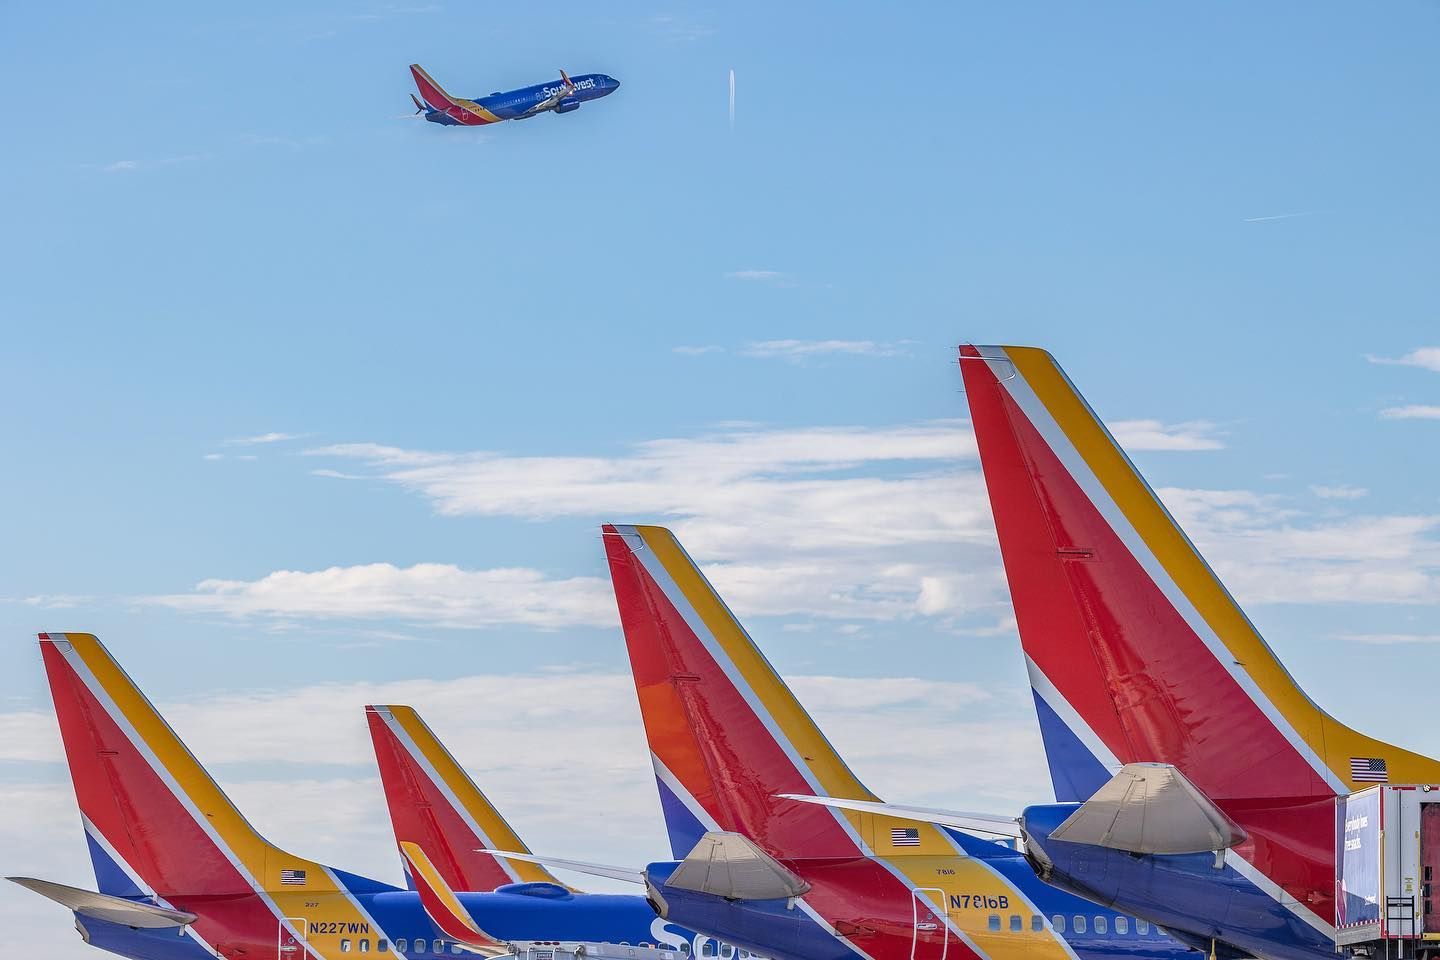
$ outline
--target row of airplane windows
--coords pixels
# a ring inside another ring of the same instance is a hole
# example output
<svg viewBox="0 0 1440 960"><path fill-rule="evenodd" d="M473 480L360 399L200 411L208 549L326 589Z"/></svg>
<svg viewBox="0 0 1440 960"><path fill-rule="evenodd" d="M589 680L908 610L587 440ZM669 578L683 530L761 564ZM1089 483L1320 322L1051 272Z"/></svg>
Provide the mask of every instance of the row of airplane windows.
<svg viewBox="0 0 1440 960"><path fill-rule="evenodd" d="M459 955L467 951L457 942L448 942L442 939L431 940L415 939L412 946L405 938L397 938L394 943L395 952L413 956L428 954L439 955L447 953ZM702 945L700 957L718 957L722 960L752 960L753 955L728 944L720 944L718 948L714 941L707 941ZM350 938L342 938L339 943L340 952L349 952L355 950L360 953L368 953L371 949L371 941L366 937L353 942ZM374 950L378 953L389 953L390 946L386 939L376 939ZM687 956L691 951L690 944L685 942L679 952ZM640 943L641 947L650 947L649 943ZM994 920L998 925L998 916ZM621 946L630 946L627 942Z"/></svg>
<svg viewBox="0 0 1440 960"><path fill-rule="evenodd" d="M404 939L396 939L394 946L396 952L413 955L434 954L462 954L465 949L458 943L437 939L432 942L417 938L412 946ZM1068 929L1077 934L1086 934L1091 928L1090 919L1083 915L1076 915L1068 919L1063 915L1053 915L1051 925L1057 933L1064 934ZM702 945L701 956L712 957L718 955L724 960L749 960L749 953L727 944L720 945L718 951L713 941L707 941ZM371 943L367 937L354 941L348 938L341 938L340 952L350 952L354 949L361 953L370 953ZM1093 933L1103 936L1109 932L1108 918L1096 915L1093 919ZM1115 917L1114 934L1127 935L1130 930L1130 920L1126 916ZM1009 932L1022 932L1025 926L1023 916L1011 913L1008 919ZM991 932L999 932L1003 930L1001 914L989 914L988 927ZM1045 924L1043 915L1031 915L1029 928L1035 932L1043 932ZM1145 920L1134 920L1135 933L1140 936L1150 935L1150 924ZM376 939L375 952L388 953L390 944L383 939ZM690 954L689 943L681 948L682 954Z"/></svg>
<svg viewBox="0 0 1440 960"><path fill-rule="evenodd" d="M1090 930L1089 918L1083 915L1074 915L1069 921L1068 926L1073 933L1084 934ZM1093 919L1093 932L1103 936L1109 932L1108 917L1096 915ZM1130 918L1118 915L1114 922L1114 934L1127 935L1130 930ZM1067 932L1067 918L1063 915L1054 915L1051 919L1051 925L1057 933L1063 934ZM1023 932L1024 920L1020 914L1013 914L1009 916L1008 928L1010 932ZM993 932L1002 932L1002 917L998 914L990 914L988 918L988 929ZM1150 934L1150 923L1143 919L1135 919L1134 924L1136 935L1145 936ZM1030 929L1034 932L1044 932L1044 916L1032 915L1030 919Z"/></svg>
<svg viewBox="0 0 1440 960"><path fill-rule="evenodd" d="M432 953L436 955L447 953L461 954L467 951L457 942L448 942L442 939L433 940L433 951L430 942L424 939L416 939L411 947L406 939L395 939L394 948L397 953L407 953L413 955ZM371 949L371 941L367 938L362 938L356 941L343 937L339 942L340 952L350 952L354 949L361 953L368 953ZM376 939L374 950L378 953L388 953L391 946L386 939Z"/></svg>

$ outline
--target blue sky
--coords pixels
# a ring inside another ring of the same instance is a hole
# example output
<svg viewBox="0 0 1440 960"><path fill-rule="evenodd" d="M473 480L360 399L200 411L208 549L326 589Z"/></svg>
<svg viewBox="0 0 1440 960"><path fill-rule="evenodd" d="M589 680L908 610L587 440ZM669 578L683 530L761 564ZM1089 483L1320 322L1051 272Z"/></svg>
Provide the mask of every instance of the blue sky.
<svg viewBox="0 0 1440 960"><path fill-rule="evenodd" d="M0 70L13 99L0 185L9 230L0 232L0 423L11 468L0 473L0 731L0 788L12 810L6 871L88 880L32 633L66 628L99 633L266 832L303 852L396 878L358 707L367 699L412 698L537 848L636 863L663 848L604 577L596 525L607 519L672 523L872 786L899 799L997 807L1041 796L1045 787L952 355L960 340L1047 345L1121 437L1298 677L1339 716L1433 754L1440 740L1397 717L1366 716L1354 677L1385 675L1387 696L1414 702L1436 655L1440 454L1440 342L1435 33L1434 3L1133 5L609 4L545 9L422 4L7 7ZM622 80L618 94L569 115L483 129L444 129L407 119L412 60L464 97L593 70ZM74 950L65 920L0 891L0 914L22 944ZM565 789L577 772L613 782L599 799ZM274 723L298 704L313 712L309 731ZM616 811L602 823L576 821L603 800ZM736 123L728 125L727 73L736 71Z"/></svg>

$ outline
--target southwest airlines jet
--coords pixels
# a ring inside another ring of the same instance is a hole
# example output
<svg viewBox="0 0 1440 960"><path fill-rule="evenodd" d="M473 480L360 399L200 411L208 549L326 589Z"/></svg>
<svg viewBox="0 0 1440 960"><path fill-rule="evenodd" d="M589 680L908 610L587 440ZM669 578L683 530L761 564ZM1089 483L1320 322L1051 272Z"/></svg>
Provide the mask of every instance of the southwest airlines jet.
<svg viewBox="0 0 1440 960"><path fill-rule="evenodd" d="M1057 801L1061 804L1028 808L1020 819L1028 853L1043 877L1059 886L1154 922L1219 956L1251 955L1279 960L1321 960L1335 957L1336 798L1386 778L1398 783L1440 783L1440 763L1352 731L1307 698L1049 353L1035 348L965 345L960 364Z"/></svg>
<svg viewBox="0 0 1440 960"><path fill-rule="evenodd" d="M947 828L864 810L837 809L812 802L825 797L855 798L882 806L855 777L668 530L645 526L605 526L603 537L671 845L680 862L653 863L636 874L661 916L761 954L785 960L1170 960L1198 956L1154 927L1044 885L1013 847ZM1016 833L1014 819L964 815L955 822Z"/></svg>
<svg viewBox="0 0 1440 960"><path fill-rule="evenodd" d="M487 890L500 884L525 883L540 896L579 899L536 862L493 857L485 848L530 853L414 709L404 705L368 706L366 711L396 840L413 882L445 933L459 942L476 946L493 945L497 940L461 912L450 912L444 890ZM681 955L734 957L738 951L651 914L648 935L635 940L636 930L618 924L608 930L611 944L667 947Z"/></svg>
<svg viewBox="0 0 1440 960"><path fill-rule="evenodd" d="M547 112L562 114L576 110L584 102L607 96L619 88L619 81L605 74L588 74L571 79L562 69L559 83L538 84L506 92L496 92L486 97L466 99L449 96L417 63L409 66L420 93L420 100L411 94L417 114L423 114L427 121L445 125L483 125L509 120L525 119Z"/></svg>
<svg viewBox="0 0 1440 960"><path fill-rule="evenodd" d="M468 952L496 955L533 943L653 944L654 912L642 897L573 893L536 871L489 867L474 858L465 865L476 884L502 883L492 892L455 892L446 881L450 864L434 865L422 851L401 846L413 890L404 890L293 855L267 842L255 831L94 636L74 633L40 635L41 647L99 892L28 878L10 878L72 910L80 936L92 945L138 960L351 960L354 953L411 960ZM680 960L676 951L630 947L627 956ZM480 837L518 845L518 839L492 822ZM456 922L484 933L484 940L459 935Z"/></svg>

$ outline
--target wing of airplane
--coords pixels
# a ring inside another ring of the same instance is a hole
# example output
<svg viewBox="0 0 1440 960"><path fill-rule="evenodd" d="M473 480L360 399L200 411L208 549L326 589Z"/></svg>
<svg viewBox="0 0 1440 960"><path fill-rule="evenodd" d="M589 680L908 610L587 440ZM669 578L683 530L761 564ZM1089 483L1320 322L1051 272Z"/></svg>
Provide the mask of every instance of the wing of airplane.
<svg viewBox="0 0 1440 960"><path fill-rule="evenodd" d="M80 915L137 928L183 927L199 919L196 914L164 908L120 897L94 892L49 881L25 877L7 877L12 881L62 905Z"/></svg>
<svg viewBox="0 0 1440 960"><path fill-rule="evenodd" d="M494 857L536 864L642 885L646 882L644 872L633 868L607 865L522 853L489 849L481 849L477 852L488 854Z"/></svg>
<svg viewBox="0 0 1440 960"><path fill-rule="evenodd" d="M882 802L795 794L779 794L782 799L903 819L991 835L1019 839L1023 837L1018 821L1013 817L987 814L946 810L939 808L905 806Z"/></svg>
<svg viewBox="0 0 1440 960"><path fill-rule="evenodd" d="M1104 847L1140 854L1182 854L1226 850L1246 840L1246 833L1172 765L1156 763L1128 763L1049 835L1052 839Z"/></svg>
<svg viewBox="0 0 1440 960"><path fill-rule="evenodd" d="M561 86L548 98L525 111L522 117L528 117L552 109L567 97L573 94L575 90L575 86L564 70L560 70L561 80Z"/></svg>
<svg viewBox="0 0 1440 960"><path fill-rule="evenodd" d="M704 834L689 853L664 882L664 886L673 887L739 901L785 899L801 896L810 889L810 885L767 854L748 838L734 832L712 831ZM632 883L649 884L649 878L644 870L499 851L484 850L494 856L520 860Z"/></svg>

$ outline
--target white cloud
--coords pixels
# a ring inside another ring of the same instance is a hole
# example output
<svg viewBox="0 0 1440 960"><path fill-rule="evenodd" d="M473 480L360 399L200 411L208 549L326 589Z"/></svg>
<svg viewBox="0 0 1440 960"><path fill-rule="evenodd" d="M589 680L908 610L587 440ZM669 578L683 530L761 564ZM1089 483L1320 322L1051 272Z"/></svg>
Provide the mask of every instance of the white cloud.
<svg viewBox="0 0 1440 960"><path fill-rule="evenodd" d="M1430 420L1440 420L1440 406L1434 405L1406 405L1382 409L1379 416L1384 419L1405 420L1415 419Z"/></svg>
<svg viewBox="0 0 1440 960"><path fill-rule="evenodd" d="M299 617L358 620L391 619L456 627L481 627L502 624L521 624L550 629L578 625L609 625L616 619L608 582L592 577L552 579L535 570L516 568L466 570L451 564L424 563L402 568L386 562L309 571L280 570L254 581L210 579L200 582L191 593L143 598L148 602L191 612L210 612L238 616Z"/></svg>
<svg viewBox="0 0 1440 960"><path fill-rule="evenodd" d="M1367 355L1366 359L1373 364L1410 366L1417 367L1435 372L1440 372L1440 347L1420 347L1397 358L1389 358Z"/></svg>
<svg viewBox="0 0 1440 960"><path fill-rule="evenodd" d="M1223 449L1223 444L1216 435L1218 427L1208 421L1198 420L1168 425L1153 419L1116 420L1108 425L1117 442L1128 451L1200 451Z"/></svg>
<svg viewBox="0 0 1440 960"><path fill-rule="evenodd" d="M99 165L101 171L107 173L131 173L144 170L149 170L187 163L208 158L206 154L184 154L147 160L123 159Z"/></svg>
<svg viewBox="0 0 1440 960"><path fill-rule="evenodd" d="M497 453L438 453L368 444L337 445L307 452L359 462L368 473L428 498L441 514L654 522L670 524L741 616L809 616L858 622L926 617L969 621L956 627L969 633L1006 615L1006 591L972 436L962 421L935 421L905 426L768 429L743 425L692 438L653 440L613 457L512 457ZM1310 516L1282 498L1245 491L1169 488L1159 493L1244 602L1434 602L1436 596L1435 516ZM1129 451L1202 451L1221 447L1214 425L1204 421L1169 424L1143 418L1112 423L1117 440Z"/></svg>
<svg viewBox="0 0 1440 960"><path fill-rule="evenodd" d="M813 340L779 339L763 341L753 341L747 344L742 352L748 356L759 358L777 358L795 361L826 355L849 355L879 357L901 356L905 352L901 344L862 340Z"/></svg>
<svg viewBox="0 0 1440 960"><path fill-rule="evenodd" d="M218 461L225 458L223 454L217 453L207 453L202 456L202 459L208 461Z"/></svg>
<svg viewBox="0 0 1440 960"><path fill-rule="evenodd" d="M1157 493L1242 603L1434 603L1440 600L1440 567L1436 560L1435 532L1440 528L1440 516L1356 515L1316 519L1292 507L1280 497L1247 492L1161 488Z"/></svg>
<svg viewBox="0 0 1440 960"><path fill-rule="evenodd" d="M1310 490L1317 497L1322 499L1345 500L1355 500L1365 498L1369 493L1368 489L1362 487L1346 485L1311 485Z"/></svg>
<svg viewBox="0 0 1440 960"><path fill-rule="evenodd" d="M294 440L304 438L306 434L295 434L273 431L255 435L233 438L226 441L226 445L248 445L267 444Z"/></svg>
<svg viewBox="0 0 1440 960"><path fill-rule="evenodd" d="M725 278L746 281L752 281L773 282L786 280L788 275L778 271L762 269L745 269L726 273Z"/></svg>
<svg viewBox="0 0 1440 960"><path fill-rule="evenodd" d="M680 345L672 348L672 352L680 355L693 356L724 352L725 348L718 345Z"/></svg>
<svg viewBox="0 0 1440 960"><path fill-rule="evenodd" d="M1440 634L1422 634L1386 633L1384 634L1348 634L1340 635L1339 639L1361 644L1382 646L1401 645L1427 645L1440 644Z"/></svg>

